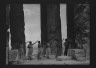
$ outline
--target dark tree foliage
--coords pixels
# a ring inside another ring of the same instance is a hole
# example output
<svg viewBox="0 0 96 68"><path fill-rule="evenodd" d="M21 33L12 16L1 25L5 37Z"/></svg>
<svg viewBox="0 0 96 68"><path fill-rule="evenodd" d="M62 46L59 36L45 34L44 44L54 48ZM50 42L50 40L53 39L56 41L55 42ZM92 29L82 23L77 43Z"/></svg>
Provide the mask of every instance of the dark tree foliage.
<svg viewBox="0 0 96 68"><path fill-rule="evenodd" d="M84 44L88 43L88 41L90 38L90 5L88 4L76 4L74 10L74 20L75 24L76 38L76 42L77 40L79 44Z"/></svg>

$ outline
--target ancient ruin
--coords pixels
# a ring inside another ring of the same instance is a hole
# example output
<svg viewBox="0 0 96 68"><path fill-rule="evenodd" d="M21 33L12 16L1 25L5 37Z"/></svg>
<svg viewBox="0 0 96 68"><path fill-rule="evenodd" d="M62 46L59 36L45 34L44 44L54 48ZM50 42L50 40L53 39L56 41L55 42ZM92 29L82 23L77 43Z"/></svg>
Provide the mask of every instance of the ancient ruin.
<svg viewBox="0 0 96 68"><path fill-rule="evenodd" d="M67 6L67 38L72 41L70 42L72 43L70 48L73 49L79 48L84 49L85 46L85 49L87 53L86 53L89 58L90 44L90 20L89 22L90 17L89 12L90 14L90 9L89 4L78 4L68 3ZM60 10L60 4L41 4L41 44L44 46L46 46L46 43L49 42L50 42L52 47L52 52L50 53L55 54L56 52L56 45L59 45L57 46L58 48L57 52L58 54L56 55L61 56L62 50L62 42L61 27ZM24 46L25 54L26 52L25 38L25 34L24 32L25 30L24 25L25 27L24 17L23 4L7 4L6 7L6 24L7 28L6 33L6 43L7 41L6 47L10 46L8 45L9 39L9 32L7 31L10 27L11 38L11 42L12 50L17 49L18 43L19 43L23 42ZM71 13L70 11L71 9ZM46 52L46 49L45 50Z"/></svg>

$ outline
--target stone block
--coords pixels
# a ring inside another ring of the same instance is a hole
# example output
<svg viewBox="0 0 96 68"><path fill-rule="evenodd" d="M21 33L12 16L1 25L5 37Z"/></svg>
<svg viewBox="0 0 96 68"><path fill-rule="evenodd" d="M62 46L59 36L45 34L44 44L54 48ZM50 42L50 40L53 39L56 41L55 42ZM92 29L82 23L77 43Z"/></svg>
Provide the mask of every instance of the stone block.
<svg viewBox="0 0 96 68"><path fill-rule="evenodd" d="M76 53L79 54L84 54L85 53L84 49L74 49L75 53L76 55Z"/></svg>
<svg viewBox="0 0 96 68"><path fill-rule="evenodd" d="M69 49L68 52L68 54L66 55L71 56L75 54L75 51L71 49Z"/></svg>
<svg viewBox="0 0 96 68"><path fill-rule="evenodd" d="M18 61L19 60L18 51L19 50L9 50L9 61Z"/></svg>
<svg viewBox="0 0 96 68"><path fill-rule="evenodd" d="M69 60L71 60L71 57L67 56L58 56L57 59L57 61Z"/></svg>
<svg viewBox="0 0 96 68"><path fill-rule="evenodd" d="M86 60L86 57L78 57L77 59L78 61L82 61Z"/></svg>
<svg viewBox="0 0 96 68"><path fill-rule="evenodd" d="M72 58L75 57L74 61L75 60L85 60L86 56L84 49L69 49L68 52L68 56L72 56Z"/></svg>
<svg viewBox="0 0 96 68"><path fill-rule="evenodd" d="M68 56L71 56L77 54L75 55L80 55L84 56L85 52L84 49L69 49L68 52Z"/></svg>
<svg viewBox="0 0 96 68"><path fill-rule="evenodd" d="M85 54L75 54L76 57L85 57Z"/></svg>

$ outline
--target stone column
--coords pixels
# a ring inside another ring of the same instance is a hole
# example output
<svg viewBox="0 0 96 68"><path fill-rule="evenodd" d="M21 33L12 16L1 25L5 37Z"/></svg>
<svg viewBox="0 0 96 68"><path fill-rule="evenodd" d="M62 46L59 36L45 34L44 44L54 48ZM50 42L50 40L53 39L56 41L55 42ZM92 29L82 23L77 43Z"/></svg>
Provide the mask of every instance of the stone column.
<svg viewBox="0 0 96 68"><path fill-rule="evenodd" d="M10 8L8 3L6 6L6 24L7 30L6 28L7 33L6 34L6 44L7 46L5 47L9 47L9 44L8 46L9 42L9 31L8 30L10 26L8 25L10 25L9 14Z"/></svg>
<svg viewBox="0 0 96 68"><path fill-rule="evenodd" d="M8 64L8 57L9 45L9 31L8 30L10 26L9 27L10 23L9 16L10 7L9 6L11 5L7 4L6 5L6 28L7 26L6 33L6 64Z"/></svg>
<svg viewBox="0 0 96 68"><path fill-rule="evenodd" d="M10 25L11 39L11 43L12 49L17 49L17 43L23 42L25 44L25 36L24 32L25 30L24 25L25 27L24 18L24 13L23 8L23 4L10 4ZM24 45L24 49L25 49L25 45ZM26 51L27 50L25 50L25 51Z"/></svg>
<svg viewBox="0 0 96 68"><path fill-rule="evenodd" d="M44 45L46 44L47 40L47 16L46 18L47 13L46 8L46 4L41 4L41 44Z"/></svg>
<svg viewBox="0 0 96 68"><path fill-rule="evenodd" d="M46 47L47 39L47 5L45 4L41 4L41 44L45 47ZM44 48L44 54L46 54L46 48Z"/></svg>
<svg viewBox="0 0 96 68"><path fill-rule="evenodd" d="M61 50L62 46L61 42L62 44L62 40L61 37L62 39L61 34L61 26L60 13L60 4L47 4L47 29L48 33L47 31L48 35L47 33L48 38L48 42L50 42L52 47L53 52L57 51L55 50L57 49L55 48L57 44L58 48L57 50L58 50L58 55L57 53L58 56L61 55Z"/></svg>
<svg viewBox="0 0 96 68"><path fill-rule="evenodd" d="M71 45L72 43L71 48L76 48L75 41L75 36L76 38L75 32L74 19L74 4L72 3L67 3L67 39L71 40Z"/></svg>

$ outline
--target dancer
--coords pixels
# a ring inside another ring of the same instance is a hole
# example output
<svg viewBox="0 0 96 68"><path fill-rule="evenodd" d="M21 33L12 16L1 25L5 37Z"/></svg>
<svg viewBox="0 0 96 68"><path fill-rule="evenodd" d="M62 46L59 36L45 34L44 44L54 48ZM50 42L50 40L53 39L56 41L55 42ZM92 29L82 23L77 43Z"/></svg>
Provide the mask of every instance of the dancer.
<svg viewBox="0 0 96 68"><path fill-rule="evenodd" d="M33 45L37 43L39 41L36 41L36 42L32 44L32 42L30 40L28 47L26 48L29 48L28 55L28 59L31 60L32 60L32 56L33 50Z"/></svg>
<svg viewBox="0 0 96 68"><path fill-rule="evenodd" d="M68 39L65 39L65 43L64 44L65 48L64 55L67 56L67 54L69 46L70 43L69 43Z"/></svg>
<svg viewBox="0 0 96 68"><path fill-rule="evenodd" d="M18 45L19 57L19 59L23 61L24 59L24 46L22 42Z"/></svg>
<svg viewBox="0 0 96 68"><path fill-rule="evenodd" d="M51 51L50 47L51 49L50 43L47 43L46 55L49 60L49 56L51 52L50 49Z"/></svg>
<svg viewBox="0 0 96 68"><path fill-rule="evenodd" d="M43 50L42 52L43 48L39 40L38 42L38 54L37 58L39 61L42 57L42 54Z"/></svg>

